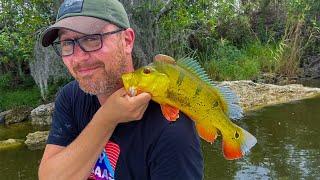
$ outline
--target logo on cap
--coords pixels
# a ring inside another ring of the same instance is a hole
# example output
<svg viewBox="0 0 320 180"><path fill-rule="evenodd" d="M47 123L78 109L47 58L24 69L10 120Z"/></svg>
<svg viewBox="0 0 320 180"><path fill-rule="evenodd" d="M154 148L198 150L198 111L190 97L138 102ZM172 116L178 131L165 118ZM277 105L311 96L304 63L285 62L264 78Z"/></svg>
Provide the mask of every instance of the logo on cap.
<svg viewBox="0 0 320 180"><path fill-rule="evenodd" d="M57 18L59 18L66 14L71 13L80 13L82 10L83 4L83 0L65 0L61 6L59 10Z"/></svg>

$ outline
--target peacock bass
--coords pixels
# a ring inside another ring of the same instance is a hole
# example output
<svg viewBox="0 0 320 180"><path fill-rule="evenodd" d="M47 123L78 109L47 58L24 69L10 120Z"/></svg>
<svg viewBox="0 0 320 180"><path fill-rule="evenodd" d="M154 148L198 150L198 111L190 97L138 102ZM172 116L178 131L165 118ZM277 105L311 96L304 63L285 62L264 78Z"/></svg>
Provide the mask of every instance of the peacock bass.
<svg viewBox="0 0 320 180"><path fill-rule="evenodd" d="M225 159L231 160L240 158L254 146L257 141L255 137L245 130L233 123L229 118L238 119L242 117L242 109L238 104L238 100L234 93L227 87L218 85L211 80L197 61L191 58L186 58L176 61L169 56L158 54L154 59L153 63L140 68L133 72L122 75L122 78L125 89L133 96L143 92L147 92L151 94L152 100L160 104L162 112L166 119L173 122L179 118L179 110L190 117L195 123L199 136L208 142L213 143L217 137L219 131L222 136L222 146Z"/></svg>

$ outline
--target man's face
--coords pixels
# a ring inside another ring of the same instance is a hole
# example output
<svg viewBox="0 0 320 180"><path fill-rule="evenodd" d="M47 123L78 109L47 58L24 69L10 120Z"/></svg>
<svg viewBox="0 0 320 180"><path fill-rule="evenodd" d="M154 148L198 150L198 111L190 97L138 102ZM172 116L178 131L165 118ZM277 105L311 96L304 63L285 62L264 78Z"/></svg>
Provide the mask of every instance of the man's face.
<svg viewBox="0 0 320 180"><path fill-rule="evenodd" d="M69 71L72 75L79 83L81 89L85 92L95 95L111 95L113 92L122 87L121 75L124 73L133 71L131 55L125 50L126 42L122 31L115 34L104 36L102 37L103 44L102 48L96 51L90 52L85 52L80 48L78 44L74 46L74 52L72 55L63 57L64 64L66 65ZM60 30L60 40L75 39L84 36L84 35L72 31L66 30ZM117 29L117 27L110 24L103 29L101 33L113 31Z"/></svg>

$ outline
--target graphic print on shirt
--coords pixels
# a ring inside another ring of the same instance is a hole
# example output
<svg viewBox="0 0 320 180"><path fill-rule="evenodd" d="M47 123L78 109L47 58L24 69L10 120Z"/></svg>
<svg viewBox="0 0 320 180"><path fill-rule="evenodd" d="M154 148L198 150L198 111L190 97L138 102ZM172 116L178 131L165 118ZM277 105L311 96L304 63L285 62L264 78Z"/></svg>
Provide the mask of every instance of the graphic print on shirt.
<svg viewBox="0 0 320 180"><path fill-rule="evenodd" d="M114 180L115 169L117 161L119 157L120 151L120 146L111 141L109 141L106 145L103 151L100 155L93 169L92 170L91 175L89 179L102 180Z"/></svg>

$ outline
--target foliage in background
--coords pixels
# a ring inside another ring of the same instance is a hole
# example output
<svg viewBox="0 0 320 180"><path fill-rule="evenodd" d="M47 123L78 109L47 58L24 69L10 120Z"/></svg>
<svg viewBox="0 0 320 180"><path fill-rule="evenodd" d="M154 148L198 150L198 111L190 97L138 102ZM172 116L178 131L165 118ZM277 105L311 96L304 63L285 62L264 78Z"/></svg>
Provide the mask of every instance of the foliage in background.
<svg viewBox="0 0 320 180"><path fill-rule="evenodd" d="M1 69L0 72L4 73L11 72L16 74L22 78L24 71L28 70L26 66L28 62L32 59L33 49L35 41L35 36L41 27L47 24L49 24L50 16L52 16L51 6L53 5L52 1L46 0L32 0L28 1L16 0L2 0L0 3L0 23L1 30L0 37L0 50L1 54L0 59L0 65Z"/></svg>
<svg viewBox="0 0 320 180"><path fill-rule="evenodd" d="M22 106L27 105L25 106L35 107L41 103L40 93L38 89L34 84L33 80L31 76L26 77L24 83L16 84L14 78L16 77L11 74L12 73L6 73L8 74L0 75L0 110L5 110Z"/></svg>
<svg viewBox="0 0 320 180"><path fill-rule="evenodd" d="M196 56L201 63L205 65L210 74L217 80L251 79L262 73L274 73L280 76L288 76L290 77L301 76L301 59L305 59L312 54L316 56L320 54L319 47L319 22L320 2L316 0L288 0L282 1L278 0L274 1L267 0L255 1L231 1L219 0L211 1L207 0L199 1L190 1L176 0L171 10L162 20L160 26L160 42L164 52L174 56L184 56L190 54Z"/></svg>
<svg viewBox="0 0 320 180"><path fill-rule="evenodd" d="M16 108L22 106L27 106L35 108L36 107L42 103L40 93L37 87L32 87L34 88L22 89L17 89L9 91L7 90L0 89L1 96L0 97L0 110L6 110Z"/></svg>
<svg viewBox="0 0 320 180"><path fill-rule="evenodd" d="M138 0L127 1L121 0L128 12L132 27L135 29L137 37L134 54L136 68L151 61L153 55L159 53L167 54L177 58L188 56L193 56L201 63L214 80L254 79L262 73L274 73L280 76L287 76L292 77L301 76L301 70L302 66L313 63L312 59L317 59L320 54L320 0L261 0L257 1L235 0L152 0L148 1ZM42 49L36 42L39 32L54 21L57 10L62 0L53 1L45 0L0 0L0 89L5 90L20 89L25 86L32 89L35 84L31 79L30 74L41 91L42 99L53 99L56 90L62 85L70 80L59 58L55 57L50 48Z"/></svg>

